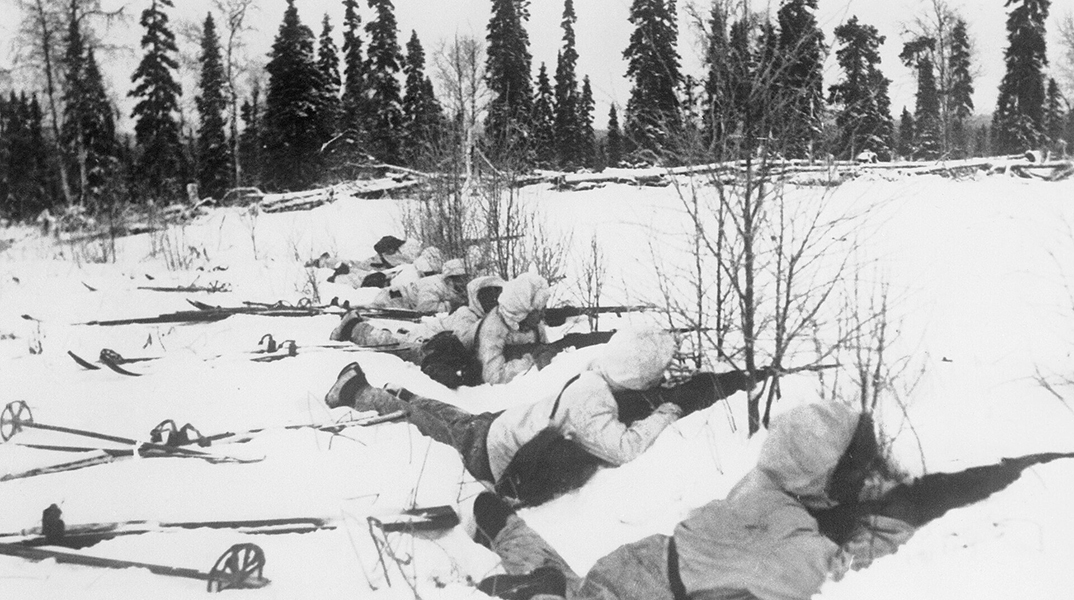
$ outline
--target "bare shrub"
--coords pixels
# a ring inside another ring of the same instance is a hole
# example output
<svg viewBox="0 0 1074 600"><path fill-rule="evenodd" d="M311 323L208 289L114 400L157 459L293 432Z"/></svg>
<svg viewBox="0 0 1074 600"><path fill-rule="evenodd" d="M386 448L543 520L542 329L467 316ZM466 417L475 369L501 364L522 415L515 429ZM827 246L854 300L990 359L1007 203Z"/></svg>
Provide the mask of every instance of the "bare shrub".
<svg viewBox="0 0 1074 600"><path fill-rule="evenodd" d="M1074 287L1074 271L1070 271L1071 260L1074 255L1074 222L1064 219L1062 223L1061 239L1066 243L1060 248L1049 252L1056 268L1057 280L1061 282L1066 298L1066 305L1063 313L1070 322L1074 322ZM1068 368L1057 372L1053 369L1047 369L1038 365L1036 369L1035 378L1038 384L1060 402L1074 415L1074 408L1071 404L1071 398L1074 393L1074 374ZM1074 332L1067 330L1068 335Z"/></svg>
<svg viewBox="0 0 1074 600"><path fill-rule="evenodd" d="M771 375L770 385L755 387L746 400L750 435L769 423L773 404L780 394L780 374L803 370L825 371L838 363L851 342L878 347L864 338L886 334L886 330L864 328L878 319L862 313L855 328L844 312L863 308L846 302L845 287L860 267L856 230L868 223L875 206L857 206L834 197L832 186L798 187L786 177L789 156L813 157L814 148L802 142L804 124L797 116L801 100L780 82L799 57L766 53L754 15L745 14L742 21L754 32L750 48L711 45L709 58L720 84L710 90L720 98L709 103L699 120L686 107L678 121L662 124L672 134L653 163L697 165L691 168L668 172L684 215L682 231L666 232L666 246L692 259L664 263L657 274L670 326L688 333L696 367L710 366L715 359L758 376ZM873 356L868 369L884 371L892 357L883 353Z"/></svg>
<svg viewBox="0 0 1074 600"><path fill-rule="evenodd" d="M577 303L581 306L594 307L600 306L607 277L607 267L603 250L599 243L597 236L594 234L590 239L590 244L582 254L573 292ZM599 313L586 315L590 331L599 331Z"/></svg>

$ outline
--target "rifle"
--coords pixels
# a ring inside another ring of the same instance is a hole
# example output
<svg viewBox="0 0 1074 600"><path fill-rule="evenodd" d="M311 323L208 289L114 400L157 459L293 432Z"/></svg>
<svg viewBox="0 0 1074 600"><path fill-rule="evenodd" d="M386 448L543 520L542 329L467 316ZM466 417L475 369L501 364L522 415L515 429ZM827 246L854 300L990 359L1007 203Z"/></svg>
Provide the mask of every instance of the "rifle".
<svg viewBox="0 0 1074 600"><path fill-rule="evenodd" d="M861 518L871 515L880 515L897 519L917 528L943 516L950 510L979 502L1006 488L1019 478L1026 468L1059 459L1074 458L1074 453L1053 453L1027 455L1015 458L1005 458L997 463L979 466L952 473L932 473L921 476L908 483L901 483L876 500L840 505L830 509L812 511L822 533L837 543L842 545L853 533L856 525Z"/></svg>
<svg viewBox="0 0 1074 600"><path fill-rule="evenodd" d="M639 312L653 309L653 306L645 305L624 306L626 305L612 306L578 307L569 306L565 306L546 308L544 314L544 321L548 326L557 327L564 324L568 317L587 316L591 317L600 314L614 313L618 316L628 312Z"/></svg>
<svg viewBox="0 0 1074 600"><path fill-rule="evenodd" d="M226 307L210 305L203 302L187 299L197 310L178 311L155 316L109 320L96 320L80 323L82 325L96 325L103 326L139 324L216 322L237 314L276 317L306 317L330 314L341 314L350 308L356 310L361 316L369 318L380 318L418 322L424 313L400 308L387 308L358 306L352 307L333 304L321 306L306 304L292 305L280 302L271 304L263 303L246 302L240 307Z"/></svg>

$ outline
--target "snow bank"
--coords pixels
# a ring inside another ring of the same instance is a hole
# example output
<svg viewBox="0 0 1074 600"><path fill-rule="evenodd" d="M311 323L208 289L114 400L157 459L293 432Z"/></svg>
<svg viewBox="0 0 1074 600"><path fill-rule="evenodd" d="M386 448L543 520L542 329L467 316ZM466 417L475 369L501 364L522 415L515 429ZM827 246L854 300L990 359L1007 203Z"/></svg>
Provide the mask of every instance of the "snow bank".
<svg viewBox="0 0 1074 600"><path fill-rule="evenodd" d="M312 533L258 536L199 529L116 538L84 551L97 555L206 569L230 544L250 540L266 550L268 588L233 593L252 598L414 597L413 584L422 598L477 598L472 583L497 570L496 556L468 540L463 527L439 534L388 534L393 561L373 543L367 518L415 506L452 505L465 515L466 501L479 491L453 451L422 436L406 423L350 428L336 434L283 426L328 423L348 416L348 409L327 410L322 397L343 365L358 360L374 385L394 383L473 411L496 410L557 389L593 358L593 348L562 354L544 371L531 373L506 386L449 391L392 355L311 348L326 341L337 317L273 318L237 315L216 323L90 326L77 323L190 310L186 297L228 307L251 301L295 303L313 293L353 293L325 283L326 270L306 270L302 263L323 253L364 259L375 241L389 232L402 237L399 202L342 197L310 211L260 214L229 207L164 232L63 246L20 228L5 231L0 270L0 388L4 401L25 400L39 423L79 427L142 440L164 419L193 424L204 434L270 428L249 442L220 450L263 461L247 464L211 464L192 458L123 459L86 469L0 482L0 533L38 525L43 508L57 502L69 524L138 519L157 521L305 517L331 518L337 528ZM1039 384L1038 377L1068 376L1074 306L1067 284L1074 281L1074 185L994 177L972 179L862 177L832 190L790 187L787 199L800 205L870 211L854 232L865 256L892 285L899 337L892 351L907 362L907 384L898 398L885 400L880 418L902 464L909 472L956 470L1034 451L1074 451L1074 412ZM958 510L922 529L899 553L823 588L822 598L899 597L1004 598L1017 594L1043 598L1067 597L1074 525L1064 502L1074 491L1074 461L1063 460L1031 469L1009 489L980 504ZM668 533L690 511L723 494L751 467L761 436L747 442L742 394L669 427L650 451L629 465L602 471L584 488L522 514L581 573L616 546L656 532ZM651 300L658 293L653 266L682 260L685 219L676 189L614 185L565 194L541 184L521 190L581 249L595 236L608 261L607 303ZM110 571L0 557L4 597L185 598L203 595L205 584L132 570ZM69 350L92 359L102 347L160 359L130 365L142 378L82 369L65 354ZM10 443L0 446L0 472L5 475L75 457ZM250 352L265 333L299 342L299 356L271 363L250 362ZM801 374L785 379L778 411L821 394L816 376ZM97 445L93 441L27 430L14 441ZM180 294L138 288L215 284L230 291ZM586 253L567 260L575 274ZM556 298L572 298L564 282Z"/></svg>

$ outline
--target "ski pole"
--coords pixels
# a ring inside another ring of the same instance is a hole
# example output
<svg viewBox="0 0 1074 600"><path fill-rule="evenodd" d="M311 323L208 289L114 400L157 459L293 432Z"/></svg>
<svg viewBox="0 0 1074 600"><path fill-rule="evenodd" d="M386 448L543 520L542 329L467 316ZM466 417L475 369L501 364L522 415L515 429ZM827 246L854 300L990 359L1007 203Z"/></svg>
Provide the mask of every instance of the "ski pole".
<svg viewBox="0 0 1074 600"><path fill-rule="evenodd" d="M53 431L63 433L140 447L170 453L216 459L220 458L212 454L191 449L171 446L149 442L140 442L136 440L92 431L34 422L32 414L27 404L22 400L8 403L0 415L0 441L7 442L17 433L25 428Z"/></svg>

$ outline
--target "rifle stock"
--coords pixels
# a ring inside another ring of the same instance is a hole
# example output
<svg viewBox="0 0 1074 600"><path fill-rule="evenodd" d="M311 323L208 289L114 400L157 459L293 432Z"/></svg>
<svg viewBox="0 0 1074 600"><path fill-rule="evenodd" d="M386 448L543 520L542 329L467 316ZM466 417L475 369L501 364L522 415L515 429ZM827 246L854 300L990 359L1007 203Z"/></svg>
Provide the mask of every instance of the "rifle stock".
<svg viewBox="0 0 1074 600"><path fill-rule="evenodd" d="M568 348L579 348L606 343L615 332L611 331L598 331L587 333L574 332L565 335L560 339L546 344L536 343L506 346L504 350L505 357L510 360L519 358L527 354L534 355L544 352L549 352L556 354Z"/></svg>

